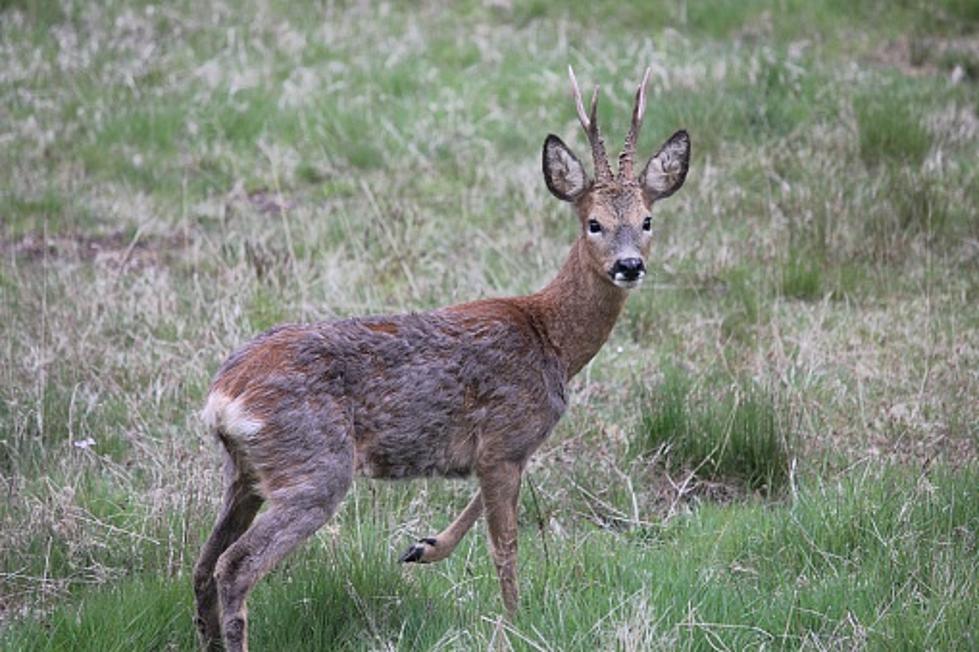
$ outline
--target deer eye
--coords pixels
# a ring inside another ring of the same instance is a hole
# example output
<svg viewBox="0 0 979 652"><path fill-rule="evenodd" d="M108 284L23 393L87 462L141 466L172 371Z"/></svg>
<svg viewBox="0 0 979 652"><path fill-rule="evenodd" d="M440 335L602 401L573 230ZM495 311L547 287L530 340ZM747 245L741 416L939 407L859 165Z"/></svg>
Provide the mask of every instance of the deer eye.
<svg viewBox="0 0 979 652"><path fill-rule="evenodd" d="M642 224L642 229L647 232L651 231L651 216L646 216Z"/></svg>
<svg viewBox="0 0 979 652"><path fill-rule="evenodd" d="M588 229L589 233L596 234L601 232L602 228L599 222L593 218L588 221Z"/></svg>

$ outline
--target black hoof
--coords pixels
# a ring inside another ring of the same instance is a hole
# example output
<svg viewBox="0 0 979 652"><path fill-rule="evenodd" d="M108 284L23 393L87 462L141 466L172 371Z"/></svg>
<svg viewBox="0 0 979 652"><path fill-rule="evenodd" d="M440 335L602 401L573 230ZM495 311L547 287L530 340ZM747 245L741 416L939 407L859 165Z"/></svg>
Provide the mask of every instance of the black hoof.
<svg viewBox="0 0 979 652"><path fill-rule="evenodd" d="M433 538L423 538L417 543L412 544L405 553L403 553L399 559L399 563L412 563L421 562L421 560L425 550L424 544L435 547L437 541Z"/></svg>

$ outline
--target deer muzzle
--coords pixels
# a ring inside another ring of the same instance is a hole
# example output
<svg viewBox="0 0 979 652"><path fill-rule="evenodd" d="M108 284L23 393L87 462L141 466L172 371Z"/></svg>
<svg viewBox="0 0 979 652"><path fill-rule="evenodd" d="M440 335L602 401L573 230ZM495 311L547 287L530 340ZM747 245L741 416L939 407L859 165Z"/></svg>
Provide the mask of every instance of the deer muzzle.
<svg viewBox="0 0 979 652"><path fill-rule="evenodd" d="M629 289L638 286L641 282L645 275L645 267L641 258L635 257L617 259L610 271L610 275L613 281L617 286Z"/></svg>

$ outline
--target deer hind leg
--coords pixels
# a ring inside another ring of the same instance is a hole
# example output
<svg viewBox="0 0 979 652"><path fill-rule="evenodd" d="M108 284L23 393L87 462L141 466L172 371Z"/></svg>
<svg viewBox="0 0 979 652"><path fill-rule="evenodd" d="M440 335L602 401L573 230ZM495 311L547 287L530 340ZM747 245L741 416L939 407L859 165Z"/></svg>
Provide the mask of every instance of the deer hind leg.
<svg viewBox="0 0 979 652"><path fill-rule="evenodd" d="M515 615L518 605L517 561L517 507L522 471L521 465L513 463L496 463L479 474L480 485L486 517L489 537L490 550L496 569L501 588L503 603L510 617Z"/></svg>
<svg viewBox="0 0 979 652"><path fill-rule="evenodd" d="M439 561L449 556L464 536L471 528L482 512L483 502L481 494L478 490L466 507L448 527L433 537L426 537L411 545L398 561L406 563L429 563Z"/></svg>
<svg viewBox="0 0 979 652"><path fill-rule="evenodd" d="M281 560L315 532L334 514L353 481L353 454L351 441L344 430L330 428L328 432L311 436L287 433L279 437L271 437L254 446L253 456L265 460L267 464L256 464L257 473L269 504L268 509L256 519L249 529L220 556L215 572L222 621L221 626L226 649L230 652L247 651L247 627L246 598L256 583Z"/></svg>
<svg viewBox="0 0 979 652"><path fill-rule="evenodd" d="M247 651L247 615L245 602L248 594L260 579L299 544L310 536L326 522L335 510L335 506L321 498L313 501L304 500L291 504L274 504L258 518L252 527L222 555L218 562L216 574L221 608L223 636L226 648L229 652Z"/></svg>
<svg viewBox="0 0 979 652"><path fill-rule="evenodd" d="M221 634L216 585L214 577L214 569L220 555L250 526L264 500L254 491L251 479L236 463L230 452L224 450L224 475L225 490L223 505L210 535L203 547L194 570L194 585L197 612L196 623L204 647L211 650L221 649Z"/></svg>

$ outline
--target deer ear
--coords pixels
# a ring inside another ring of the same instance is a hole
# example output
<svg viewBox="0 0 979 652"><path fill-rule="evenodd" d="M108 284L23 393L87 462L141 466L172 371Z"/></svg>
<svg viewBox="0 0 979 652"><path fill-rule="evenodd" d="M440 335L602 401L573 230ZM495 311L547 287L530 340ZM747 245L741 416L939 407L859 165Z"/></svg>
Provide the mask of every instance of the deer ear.
<svg viewBox="0 0 979 652"><path fill-rule="evenodd" d="M656 154L652 156L639 176L638 181L643 190L644 196L647 204L651 204L655 201L669 196L675 192L683 185L688 171L691 145L688 133L684 130L680 130L671 136L663 145Z"/></svg>
<svg viewBox="0 0 979 652"><path fill-rule="evenodd" d="M547 136L543 147L542 166L546 184L551 193L563 201L574 201L580 197L588 187L589 183L584 167L578 159L564 143L556 136L552 134Z"/></svg>

